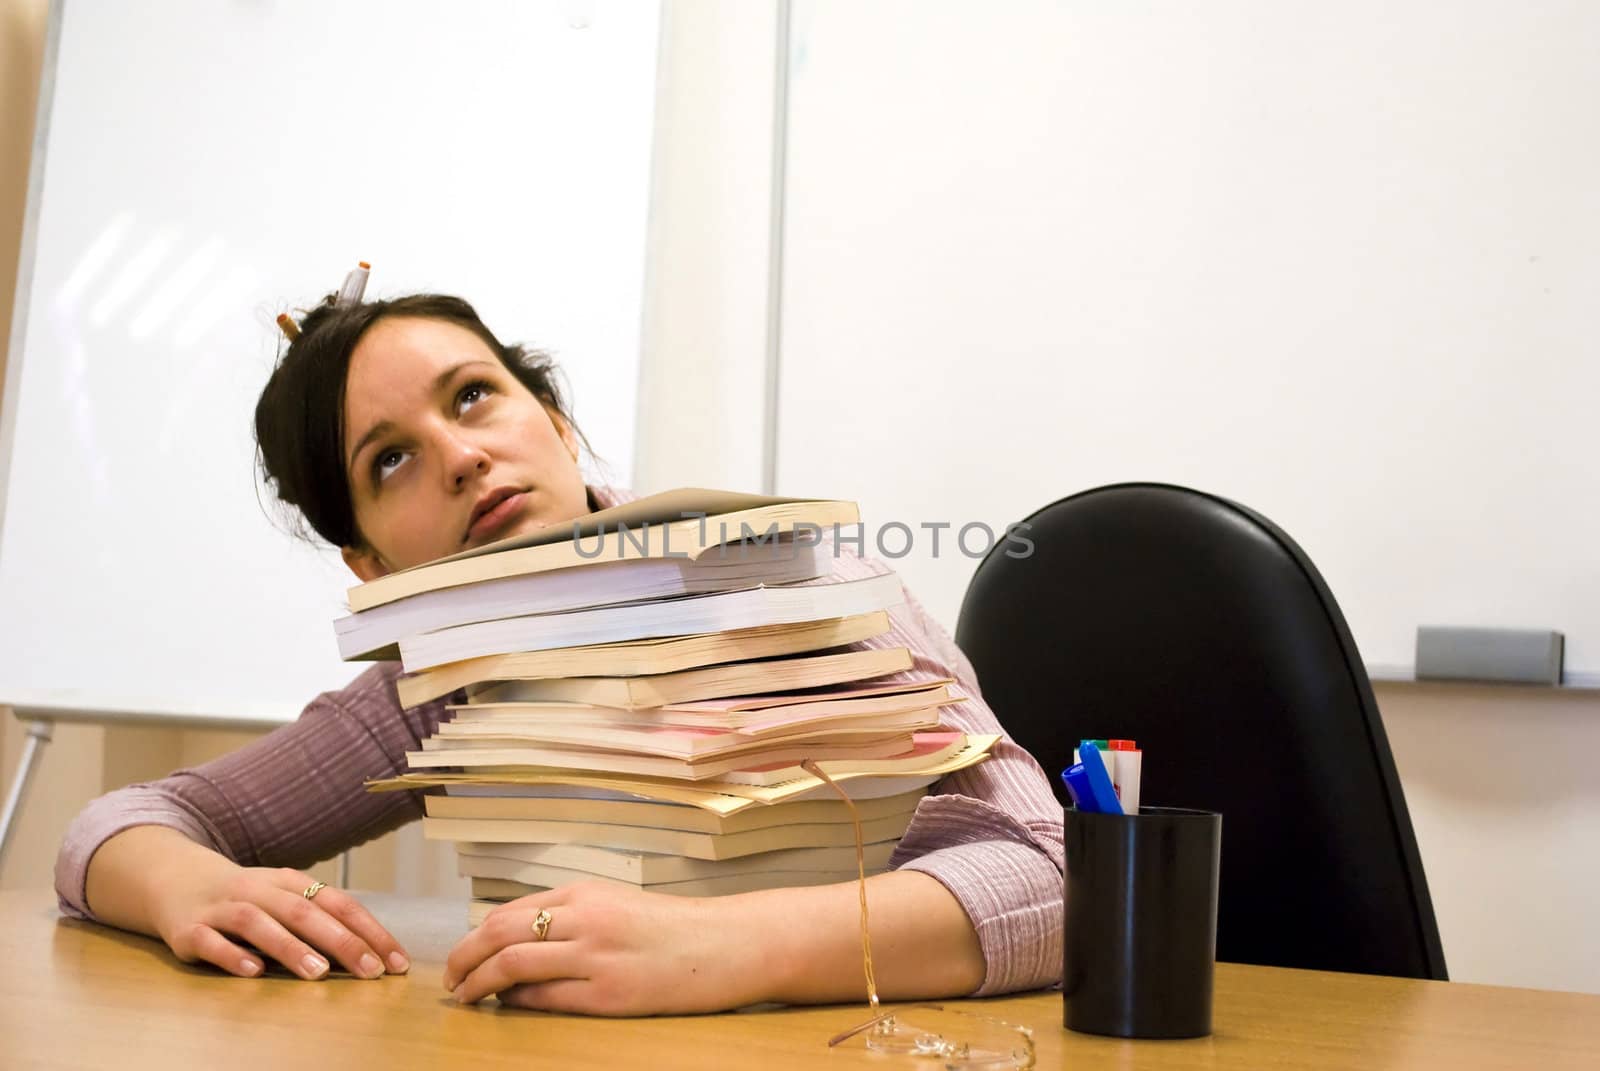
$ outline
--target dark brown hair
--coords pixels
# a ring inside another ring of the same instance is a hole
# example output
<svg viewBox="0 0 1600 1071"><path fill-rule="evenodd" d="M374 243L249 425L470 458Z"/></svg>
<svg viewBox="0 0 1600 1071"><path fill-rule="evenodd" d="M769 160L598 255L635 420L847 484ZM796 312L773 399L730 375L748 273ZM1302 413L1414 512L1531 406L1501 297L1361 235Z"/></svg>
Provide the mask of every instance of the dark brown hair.
<svg viewBox="0 0 1600 1071"><path fill-rule="evenodd" d="M255 409L255 432L261 475L280 501L295 509L321 538L338 548L366 546L355 522L351 490L344 462L344 408L347 373L352 352L367 330L385 318L412 317L445 321L467 329L484 341L505 368L548 409L566 422L581 439L560 387L558 370L548 353L520 345L502 345L466 301L449 295L419 294L335 308L332 294L300 320L300 335L287 347L262 392Z"/></svg>

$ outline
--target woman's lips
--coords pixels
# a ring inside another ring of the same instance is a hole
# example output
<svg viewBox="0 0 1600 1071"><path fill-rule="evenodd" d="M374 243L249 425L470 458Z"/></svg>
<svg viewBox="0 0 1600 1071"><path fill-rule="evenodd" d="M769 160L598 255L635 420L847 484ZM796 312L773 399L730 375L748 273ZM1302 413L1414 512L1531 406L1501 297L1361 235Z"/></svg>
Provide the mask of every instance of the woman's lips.
<svg viewBox="0 0 1600 1071"><path fill-rule="evenodd" d="M480 516L471 525L467 535L469 543L481 543L490 541L522 512L527 503L527 492L517 492L506 497Z"/></svg>

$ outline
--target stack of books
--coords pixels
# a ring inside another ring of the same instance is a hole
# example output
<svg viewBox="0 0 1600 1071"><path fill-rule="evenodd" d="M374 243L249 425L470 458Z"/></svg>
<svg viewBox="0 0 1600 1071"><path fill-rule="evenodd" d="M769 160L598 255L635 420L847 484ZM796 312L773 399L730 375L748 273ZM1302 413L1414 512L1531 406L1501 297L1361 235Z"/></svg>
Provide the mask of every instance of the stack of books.
<svg viewBox="0 0 1600 1071"><path fill-rule="evenodd" d="M400 777L369 783L374 790L443 788L425 798L425 836L457 843L460 872L472 879L474 923L497 902L580 880L604 880L667 893L703 895L847 880L857 873L851 807L800 762L814 761L856 801L869 871L881 871L930 783L982 759L995 740L946 730L939 709L964 700L948 680L891 680L913 665L908 650L861 645L889 630L888 608L901 600L900 580L884 566L835 574L833 543L818 535L858 521L854 503L685 490L658 495L373 581L350 591L351 613L335 626L346 659L400 658L399 695L406 707L464 692Z"/></svg>

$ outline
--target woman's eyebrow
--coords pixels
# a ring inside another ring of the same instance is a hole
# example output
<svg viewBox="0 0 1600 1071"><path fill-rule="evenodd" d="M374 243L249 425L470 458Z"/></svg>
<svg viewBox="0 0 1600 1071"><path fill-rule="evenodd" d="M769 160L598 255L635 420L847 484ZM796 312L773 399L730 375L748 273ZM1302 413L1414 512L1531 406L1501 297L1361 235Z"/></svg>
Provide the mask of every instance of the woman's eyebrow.
<svg viewBox="0 0 1600 1071"><path fill-rule="evenodd" d="M496 363L476 357L450 366L438 374L431 383L429 389L429 394L438 394L461 370L477 365L494 367ZM362 451L373 441L389 433L394 427L393 421L383 420L371 427L358 441L348 456L347 468L353 468Z"/></svg>
<svg viewBox="0 0 1600 1071"><path fill-rule="evenodd" d="M394 427L392 422L385 420L376 424L363 435L349 455L347 462L347 469L354 469L356 460L364 449L373 441L389 433Z"/></svg>
<svg viewBox="0 0 1600 1071"><path fill-rule="evenodd" d="M430 393L436 393L442 390L458 373L464 369L479 365L492 368L498 366L497 362L487 360L479 358L473 358L458 363L446 369L435 377L430 387Z"/></svg>

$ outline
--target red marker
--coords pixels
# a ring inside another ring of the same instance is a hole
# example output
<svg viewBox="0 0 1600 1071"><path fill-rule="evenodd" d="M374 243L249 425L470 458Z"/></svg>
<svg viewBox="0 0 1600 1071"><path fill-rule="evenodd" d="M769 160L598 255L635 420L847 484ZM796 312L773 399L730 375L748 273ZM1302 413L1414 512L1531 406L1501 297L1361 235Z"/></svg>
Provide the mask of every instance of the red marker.
<svg viewBox="0 0 1600 1071"><path fill-rule="evenodd" d="M1142 761L1142 753L1134 740L1112 739L1106 745L1113 760L1118 793L1124 813L1132 815L1138 813L1140 798L1140 780Z"/></svg>

